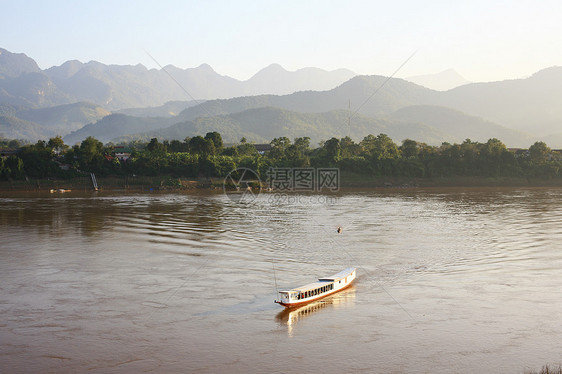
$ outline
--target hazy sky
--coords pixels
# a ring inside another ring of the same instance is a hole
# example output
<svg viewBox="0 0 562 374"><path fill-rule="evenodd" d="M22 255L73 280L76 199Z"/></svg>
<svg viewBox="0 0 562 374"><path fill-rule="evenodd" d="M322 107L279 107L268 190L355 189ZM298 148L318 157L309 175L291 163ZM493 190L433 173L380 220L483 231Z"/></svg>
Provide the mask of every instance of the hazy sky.
<svg viewBox="0 0 562 374"><path fill-rule="evenodd" d="M147 55L146 50L162 65L172 64L182 68L194 67L208 62L218 73L245 80L268 64L278 63L289 70L312 66L329 70L347 68L361 74L391 75L415 50L415 55L396 76L401 77L438 72L452 67L470 81L499 80L527 76L542 68L562 64L562 1L552 1L323 1L185 1L104 1L12 1L0 0L0 46L13 52L22 52L35 59L41 68L59 65L72 58L84 62L95 60L108 64L142 64L150 68L158 67Z"/></svg>

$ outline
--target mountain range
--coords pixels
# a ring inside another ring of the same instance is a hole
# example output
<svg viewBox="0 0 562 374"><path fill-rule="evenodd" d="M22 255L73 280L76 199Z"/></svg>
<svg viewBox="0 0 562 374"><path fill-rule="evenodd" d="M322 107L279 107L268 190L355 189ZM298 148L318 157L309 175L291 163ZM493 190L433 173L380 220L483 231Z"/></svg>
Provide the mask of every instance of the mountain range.
<svg viewBox="0 0 562 374"><path fill-rule="evenodd" d="M496 136L511 147L528 147L533 141L544 139L550 147L562 147L562 67L553 67L542 70L525 79L483 83L469 83L447 90L435 90L401 79L378 76L358 76L348 70L327 71L311 68L289 72L274 63L245 82L217 74L208 64L192 69L180 69L170 65L161 70L147 69L143 65L129 66L107 65L96 62L71 61L42 71L30 57L0 49L0 136L35 140L61 134L68 144L74 144L91 135L105 142L142 138L181 139L211 131L220 131L227 143L237 142L243 136L252 141L263 142L279 136L310 136L313 143L334 136L350 136L358 141L367 134L386 133L398 142L406 138L437 144L444 142L460 142L467 138L481 142ZM435 76L454 78L462 83L455 71L447 71ZM190 98L184 90L187 86Z"/></svg>
<svg viewBox="0 0 562 374"><path fill-rule="evenodd" d="M225 100L210 100L187 108L174 117L136 117L120 114L106 117L66 136L65 140L71 144L82 140L90 134L105 142L139 139L147 140L154 136L162 139L181 139L210 131L220 131L226 142L235 143L243 136L251 141L262 142L280 136L309 136L314 143L335 136L350 136L358 140L369 134L386 133L398 141L409 138L433 144L444 142L461 142L467 138L481 142L493 137L501 139L508 145L522 147L532 144L530 135L505 127L481 117L467 114L457 109L442 105L443 101L450 100L448 93L431 90L400 79L390 79L380 76L357 76L329 91L306 91L285 95L265 95L242 97Z"/></svg>
<svg viewBox="0 0 562 374"><path fill-rule="evenodd" d="M112 111L126 108L156 106L175 100L200 100L226 98L263 94L287 94L302 90L323 90L332 88L356 75L353 71L342 69L330 71L313 68L305 68L292 72L286 70L279 65L273 64L263 69L246 81L242 81L216 73L207 63L195 68L182 69L169 65L161 69L148 69L140 64L134 66L107 65L94 61L86 63L74 60L44 70L40 69L34 60L22 53L12 53L0 47L0 102L17 106L40 108L86 101Z"/></svg>

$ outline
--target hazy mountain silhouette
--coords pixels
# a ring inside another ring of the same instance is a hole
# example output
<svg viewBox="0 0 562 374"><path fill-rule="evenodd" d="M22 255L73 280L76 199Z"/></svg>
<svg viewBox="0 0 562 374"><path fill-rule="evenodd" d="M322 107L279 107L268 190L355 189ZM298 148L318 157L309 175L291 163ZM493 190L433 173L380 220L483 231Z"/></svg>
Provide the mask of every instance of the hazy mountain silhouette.
<svg viewBox="0 0 562 374"><path fill-rule="evenodd" d="M313 67L303 68L292 72L288 71L278 64L272 64L257 73L246 82L247 88L244 95L259 95L265 93L274 93L280 95L293 93L299 91L313 90L318 91L329 90L357 75L348 69L340 69L332 71L327 74L325 70ZM272 87L276 88L275 92L271 92Z"/></svg>
<svg viewBox="0 0 562 374"><path fill-rule="evenodd" d="M467 114L456 109L444 107L440 104L448 98L449 92L437 92L400 79L390 79L380 76L358 76L329 91L308 91L285 95L266 95L242 97L225 100L212 100L187 108L175 117L163 119L154 118L137 122L131 117L112 118L110 122L103 120L69 135L68 140L78 141L89 135L99 136L105 141L121 136L142 133L162 136L168 138L175 134L181 138L193 135L195 131L222 131L227 139L233 141L242 136L259 141L277 136L279 131L298 136L310 136L315 140L322 140L321 136L328 136L328 131L336 131L330 136L338 136L335 125L348 128L347 133L359 141L363 130L371 132L378 131L381 121L388 121L388 126L383 128L386 133L432 142L461 142L466 138L481 142L496 136L510 146L529 146L531 138L526 134L509 129L484 118ZM371 118L370 126L364 126L356 124L359 118ZM168 127L174 123L181 124L169 129L155 131L159 128ZM249 125L256 122L260 124L260 132ZM331 118L334 113L339 113L337 119ZM242 118L235 117L240 113L245 113ZM399 130L409 129L410 134ZM346 113L346 118L340 118L342 113ZM424 136L422 129L429 132ZM392 131L392 125L398 128ZM304 116L299 118L294 113ZM397 137L396 141L404 140Z"/></svg>
<svg viewBox="0 0 562 374"><path fill-rule="evenodd" d="M219 131L225 142L236 143L242 137L254 142L267 142L276 137L286 136L290 138L309 136L313 144L334 137L350 136L358 141L368 134L386 133L397 142L409 138L435 145L445 142L462 142L468 137L475 141L484 142L493 137L501 137L509 140L511 144L528 145L530 140L524 135L478 118L446 108L433 108L428 106L405 107L385 118L374 118L357 115L349 122L349 112L345 110L337 110L321 113L302 113L271 107L256 108L234 113L209 117L201 117L175 124L169 127L131 134L111 139L116 142L137 139L149 140L154 137L161 139L183 139L188 136L200 135L212 131Z"/></svg>
<svg viewBox="0 0 562 374"><path fill-rule="evenodd" d="M540 136L562 131L562 67L552 67L539 71L528 78L485 83L475 83L461 86L441 94L437 104L453 108L484 118L511 128L524 131Z"/></svg>
<svg viewBox="0 0 562 374"><path fill-rule="evenodd" d="M354 114L358 109L360 114L370 116L378 116L385 115L405 106L420 104L431 103L437 99L437 92L399 79L391 79L385 84L387 77L379 76L357 76L329 91L302 91L287 95L265 95L242 97L225 100L210 100L199 105L188 108L179 114L178 119L183 120L191 120L201 116L208 116L221 115L239 112L249 109L264 107L275 107L303 113L320 113L335 110L350 110ZM384 84L383 88L379 89Z"/></svg>
<svg viewBox="0 0 562 374"><path fill-rule="evenodd" d="M76 103L47 108L19 110L16 114L17 117L27 121L36 123L46 128L55 132L61 136L71 131L81 128L85 125L96 121L110 114L111 113L99 106L85 102Z"/></svg>
<svg viewBox="0 0 562 374"><path fill-rule="evenodd" d="M523 147L528 146L537 140L526 134L521 132L506 128L497 124L483 119L479 117L471 116L456 110L444 107L421 105L402 108L388 116L390 119L414 124L416 123L429 125L436 130L447 135L447 142L462 143L466 138L476 141L484 142L494 137L509 145Z"/></svg>
<svg viewBox="0 0 562 374"><path fill-rule="evenodd" d="M13 106L6 104L0 105L0 126L2 129L0 133L3 137L17 139L37 140L41 139L45 140L56 135L65 135L71 131L79 129L89 123L95 122L110 114L109 112L102 108L89 103L75 103L47 108L31 109Z"/></svg>
<svg viewBox="0 0 562 374"><path fill-rule="evenodd" d="M198 105L204 101L169 101L162 105L154 107L136 108L127 108L114 111L114 113L119 113L128 115L132 116L143 117L172 117L176 116L185 109Z"/></svg>
<svg viewBox="0 0 562 374"><path fill-rule="evenodd" d="M45 129L40 125L11 116L6 116L0 115L0 137L11 139L46 139L45 135L50 133Z"/></svg>
<svg viewBox="0 0 562 374"><path fill-rule="evenodd" d="M103 142L107 142L117 137L130 134L135 134L170 126L177 122L172 118L150 117L136 117L123 114L111 114L94 123L91 123L65 136L64 141L68 144L73 145L80 142L90 135Z"/></svg>
<svg viewBox="0 0 562 374"><path fill-rule="evenodd" d="M74 60L41 71L34 60L23 54L15 54L0 48L0 102L35 108L52 106L84 101L91 102L110 110L161 105L169 101L219 99L258 94L286 94L301 90L319 90L330 89L354 76L353 72L342 69L331 72L314 68L301 69L294 72L289 72L277 65L273 65L264 69L248 80L242 81L216 73L209 65L203 64L195 68L181 69L169 64L163 69L148 69L142 65L107 65L94 61L84 63ZM283 73L277 76L274 70Z"/></svg>
<svg viewBox="0 0 562 374"><path fill-rule="evenodd" d="M408 81L434 90L441 91L446 91L450 89L470 83L471 83L454 70L452 69L447 69L447 70L434 74L411 76L404 79Z"/></svg>
<svg viewBox="0 0 562 374"><path fill-rule="evenodd" d="M244 136L248 141L263 142L269 142L272 138L285 136L290 138L306 136L310 136L312 144L316 144L322 140L326 140L334 136L339 137L350 135L361 138L369 134L385 133L399 141L408 137L413 137L433 144L442 142L448 136L426 125L371 118L357 115L348 127L349 112L344 110L338 110L322 113L302 113L271 107L264 107L245 110L241 112L210 117L199 117L193 120L178 123L166 128L154 130L118 138L112 140L117 141L136 139L142 139L147 140L153 137L161 139L183 139L188 136L204 134L210 131L219 131L226 143L236 143Z"/></svg>
<svg viewBox="0 0 562 374"><path fill-rule="evenodd" d="M47 107L69 103L73 102L72 98L58 88L48 76L41 72L31 72L22 74L17 77L9 77L4 79L0 79L0 103L9 104L19 106L24 106L32 108Z"/></svg>
<svg viewBox="0 0 562 374"><path fill-rule="evenodd" d="M334 113L347 113L351 118L352 137L359 138L362 127L353 123L358 118L368 118L380 125L384 120L396 127L407 122L412 131L424 125L429 135L418 139L445 139L462 141L466 137L475 140L487 140L480 137L497 137L511 146L529 146L526 134L506 129L528 132L535 140L553 133L552 140L558 139L562 129L562 66L544 69L527 78L497 82L467 84L447 91L436 91L404 80L375 75L344 78L354 73L342 69L331 72L310 68L289 72L274 63L244 82L218 74L207 64L191 69L180 69L169 65L165 70L147 69L141 65L132 66L106 65L96 62L69 61L59 66L41 71L30 57L0 49L0 103L17 108L16 113L4 113L4 129L7 134L10 126L16 126L18 135L26 124L39 125L30 134L47 134L57 121L61 126L57 129L63 136L88 118L93 119L91 124L68 135L69 141L74 142L91 135L107 140L129 134L144 133L188 122L200 127L213 123L227 131L227 124L258 138L285 128L295 134L307 127L313 137L328 135L320 127L331 128L320 122L319 118L335 124ZM82 101L90 102L105 109L125 108L120 115L113 115L97 121L99 117L85 115L78 121L70 121L61 106ZM41 120L46 112L34 117L24 115L24 109L54 107L60 107L47 116L50 123ZM169 77L168 72L195 98L215 98L202 102L188 103L172 102L176 98L186 99L187 94ZM287 113L286 126L281 126L283 116L275 117L272 107ZM258 120L262 134L246 127ZM323 90L314 87L327 87L343 79L335 88ZM288 94L278 94L300 89L307 86L311 88ZM299 119L288 112L306 116ZM562 144L546 142L553 148ZM254 95L265 90L274 93ZM238 120L236 113L246 113ZM260 108L268 108L263 116ZM304 125L307 117L312 124ZM249 115L259 116L255 121Z"/></svg>

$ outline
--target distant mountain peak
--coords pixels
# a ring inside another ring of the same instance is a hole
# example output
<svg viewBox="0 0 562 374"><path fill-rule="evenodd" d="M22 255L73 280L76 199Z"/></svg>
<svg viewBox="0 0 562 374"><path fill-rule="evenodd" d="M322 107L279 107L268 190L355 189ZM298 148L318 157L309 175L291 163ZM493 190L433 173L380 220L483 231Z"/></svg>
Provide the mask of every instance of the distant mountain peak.
<svg viewBox="0 0 562 374"><path fill-rule="evenodd" d="M277 63L273 63L260 70L250 78L250 80L255 79L257 77L270 75L287 73L288 71L279 64Z"/></svg>
<svg viewBox="0 0 562 374"><path fill-rule="evenodd" d="M53 78L64 79L69 78L79 71L84 65L83 63L77 60L70 60L65 62L59 66L54 66L50 68L45 70L46 74Z"/></svg>
<svg viewBox="0 0 562 374"><path fill-rule="evenodd" d="M39 66L37 65L35 61L23 53L13 53L7 50L0 48L0 78L4 77L8 77L15 78L21 75L21 74L39 72L40 70Z"/></svg>
<svg viewBox="0 0 562 374"><path fill-rule="evenodd" d="M283 66L277 63L273 63L267 66L267 67L262 70L264 70L268 69L269 70L280 70L287 71Z"/></svg>
<svg viewBox="0 0 562 374"><path fill-rule="evenodd" d="M559 75L562 70L562 66L551 66L538 71L530 76L534 78L553 75Z"/></svg>
<svg viewBox="0 0 562 374"><path fill-rule="evenodd" d="M215 70L210 65L206 63L202 63L195 69L199 70L211 72L215 72Z"/></svg>

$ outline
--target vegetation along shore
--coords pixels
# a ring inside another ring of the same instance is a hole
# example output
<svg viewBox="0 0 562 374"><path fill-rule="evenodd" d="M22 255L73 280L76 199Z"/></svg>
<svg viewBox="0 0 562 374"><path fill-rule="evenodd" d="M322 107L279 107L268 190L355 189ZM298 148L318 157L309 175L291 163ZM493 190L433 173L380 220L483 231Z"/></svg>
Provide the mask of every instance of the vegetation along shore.
<svg viewBox="0 0 562 374"><path fill-rule="evenodd" d="M437 147L406 138L399 146L386 134L368 135L358 142L348 137L329 139L312 148L309 137L296 138L292 141L285 137L275 138L268 144L251 144L243 138L236 144L225 145L219 132L209 132L203 136L160 142L156 137L147 142L136 141L125 144L104 144L91 136L75 146L67 146L60 136L32 144L23 144L18 140L0 139L0 189L88 188L90 173L94 173L101 187L113 188L160 189L173 189L218 188L222 186L223 178L236 168L247 168L255 171L262 181L266 182L270 168L338 168L340 172L340 187L484 186L562 186L562 153L551 149L543 142L536 142L527 149L508 149L501 140L493 138L484 143L466 140L460 144L444 143Z"/></svg>

